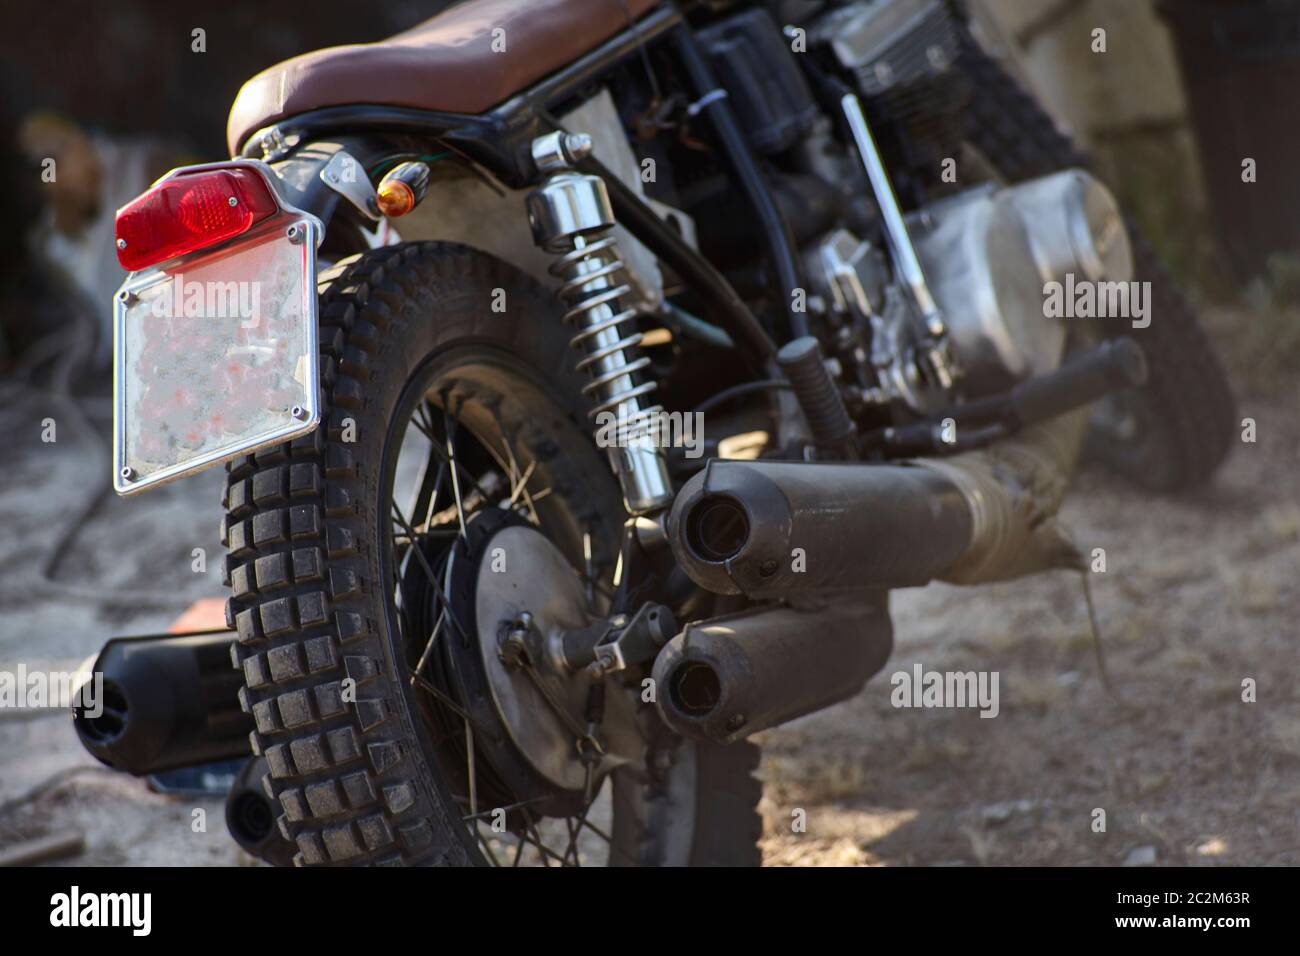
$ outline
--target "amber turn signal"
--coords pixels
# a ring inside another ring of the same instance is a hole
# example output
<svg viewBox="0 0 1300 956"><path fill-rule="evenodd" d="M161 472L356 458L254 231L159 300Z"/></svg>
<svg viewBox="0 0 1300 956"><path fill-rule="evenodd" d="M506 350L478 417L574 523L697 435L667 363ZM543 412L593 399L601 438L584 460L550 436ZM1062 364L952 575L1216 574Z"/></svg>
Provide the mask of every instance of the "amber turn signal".
<svg viewBox="0 0 1300 956"><path fill-rule="evenodd" d="M412 210L415 206L415 200L414 193L408 185L399 181L382 182L377 191L378 207L385 216L392 218L403 216Z"/></svg>
<svg viewBox="0 0 1300 956"><path fill-rule="evenodd" d="M377 200L380 211L387 217L394 218L404 216L413 210L424 197L427 192L429 180L429 168L424 162L408 162L397 165L383 177L377 189Z"/></svg>

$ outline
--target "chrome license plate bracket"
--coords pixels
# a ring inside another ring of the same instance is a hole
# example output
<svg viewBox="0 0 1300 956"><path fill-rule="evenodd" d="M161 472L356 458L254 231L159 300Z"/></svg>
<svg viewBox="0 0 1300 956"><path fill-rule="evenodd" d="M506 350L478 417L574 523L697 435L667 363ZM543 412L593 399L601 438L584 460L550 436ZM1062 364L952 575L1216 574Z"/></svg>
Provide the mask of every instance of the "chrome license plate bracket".
<svg viewBox="0 0 1300 956"><path fill-rule="evenodd" d="M319 425L318 324L315 273L321 226L317 218L288 206L234 243L131 274L114 299L114 487L124 496L197 472L237 456L310 433Z"/></svg>

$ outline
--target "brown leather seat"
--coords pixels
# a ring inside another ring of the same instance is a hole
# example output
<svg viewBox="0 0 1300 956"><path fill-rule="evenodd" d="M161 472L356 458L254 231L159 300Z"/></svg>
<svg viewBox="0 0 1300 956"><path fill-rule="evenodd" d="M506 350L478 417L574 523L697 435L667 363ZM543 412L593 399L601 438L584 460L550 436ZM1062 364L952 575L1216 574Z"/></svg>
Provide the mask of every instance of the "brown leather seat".
<svg viewBox="0 0 1300 956"><path fill-rule="evenodd" d="M333 47L295 57L258 74L243 85L231 109L226 132L232 156L250 134L285 117L323 107L352 104L390 105L469 114L482 113L599 45L657 5L658 0L468 0L401 34L380 42Z"/></svg>

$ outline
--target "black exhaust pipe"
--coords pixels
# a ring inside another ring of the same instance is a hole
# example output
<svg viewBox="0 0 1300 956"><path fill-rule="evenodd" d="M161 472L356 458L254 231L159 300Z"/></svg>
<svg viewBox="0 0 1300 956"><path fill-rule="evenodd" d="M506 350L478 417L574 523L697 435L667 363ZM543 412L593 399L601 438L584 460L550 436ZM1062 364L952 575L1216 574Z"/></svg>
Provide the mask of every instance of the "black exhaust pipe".
<svg viewBox="0 0 1300 956"><path fill-rule="evenodd" d="M928 583L960 558L971 544L974 529L970 506L958 486L934 469L899 465L714 460L679 492L668 520L668 538L678 563L697 584L717 594L742 594L755 599L785 597L793 594L910 586Z"/></svg>
<svg viewBox="0 0 1300 956"><path fill-rule="evenodd" d="M835 604L819 610L798 610L783 606L759 608L688 625L661 650L653 665L658 710L668 725L684 736L727 744L748 735L834 704L857 693L868 679L883 667L892 649L892 629L884 593L869 598Z"/></svg>
<svg viewBox="0 0 1300 956"><path fill-rule="evenodd" d="M233 632L224 630L200 633L112 639L105 645L92 667L93 681L103 681L98 694L91 694L74 709L74 725L83 745L92 755L109 766L137 776L251 755L249 735L253 728L252 719L240 709L238 695L243 675L231 665L231 648L235 638Z"/></svg>

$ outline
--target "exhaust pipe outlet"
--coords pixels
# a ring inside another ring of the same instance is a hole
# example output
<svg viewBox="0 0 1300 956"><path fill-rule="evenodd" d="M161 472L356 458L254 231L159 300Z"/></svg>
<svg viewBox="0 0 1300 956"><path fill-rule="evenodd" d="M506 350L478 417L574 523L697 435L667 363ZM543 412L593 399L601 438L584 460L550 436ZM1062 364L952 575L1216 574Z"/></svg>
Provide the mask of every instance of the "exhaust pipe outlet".
<svg viewBox="0 0 1300 956"><path fill-rule="evenodd" d="M656 707L667 724L683 736L725 744L852 697L886 663L892 648L892 629L884 594L870 600L857 600L814 611L770 606L689 624L658 653L652 671L657 693Z"/></svg>
<svg viewBox="0 0 1300 956"><path fill-rule="evenodd" d="M713 460L683 487L669 516L666 534L677 562L695 583L717 594L743 594L753 599L781 599L802 594L923 585L935 579L957 584L979 584L1016 578L1047 570L1085 568L1082 556L1056 517L1079 453L1088 410L1076 409L1031 427L988 448L943 459L926 459L910 465L882 465Z"/></svg>
<svg viewBox="0 0 1300 956"><path fill-rule="evenodd" d="M955 562L972 543L972 513L961 490L948 476L927 468L903 465L712 460L678 495L668 520L668 536L676 561L697 584L718 594L743 594L753 599L778 598L800 593L909 586L927 583Z"/></svg>
<svg viewBox="0 0 1300 956"><path fill-rule="evenodd" d="M102 675L101 699L81 702L74 710L74 726L83 745L94 757L111 767L137 776L251 755L252 719L240 709L238 695L244 678L230 663L234 634L226 630L194 634L110 639L90 669L97 679Z"/></svg>
<svg viewBox="0 0 1300 956"><path fill-rule="evenodd" d="M228 793L225 808L227 828L233 838L246 852L274 866L291 866L298 847L283 836L276 822L278 808L261 784L269 769L265 757L254 757L247 761Z"/></svg>

